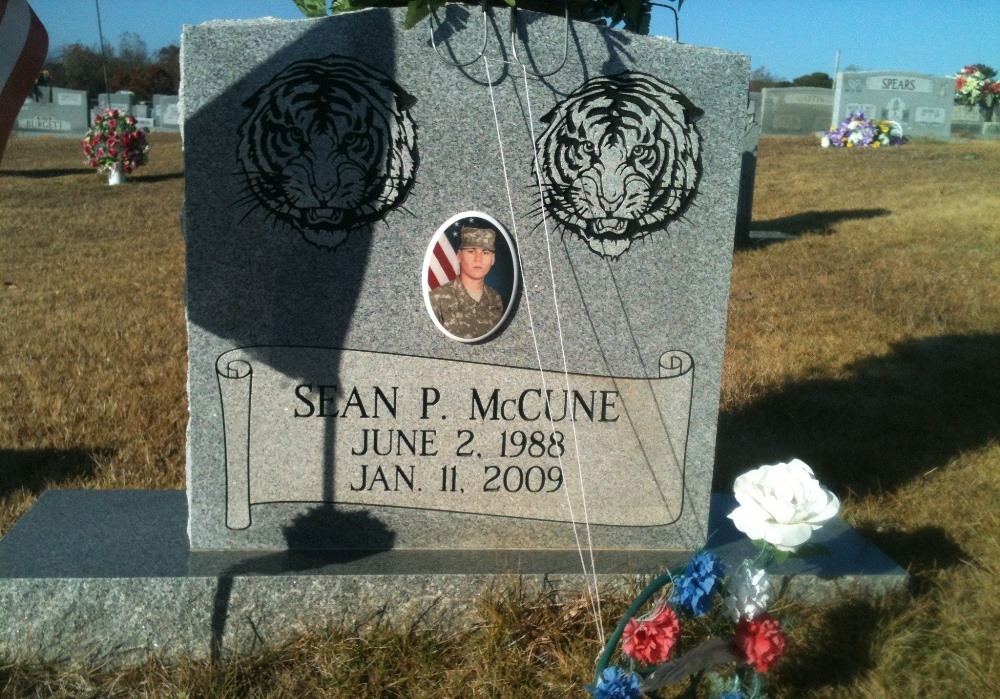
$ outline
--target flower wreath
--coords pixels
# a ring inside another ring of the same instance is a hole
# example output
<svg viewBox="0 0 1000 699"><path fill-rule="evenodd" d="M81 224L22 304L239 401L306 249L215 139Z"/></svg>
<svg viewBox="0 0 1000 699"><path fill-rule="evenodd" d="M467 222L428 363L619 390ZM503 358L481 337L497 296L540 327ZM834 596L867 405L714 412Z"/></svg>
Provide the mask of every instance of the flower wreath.
<svg viewBox="0 0 1000 699"><path fill-rule="evenodd" d="M853 111L844 121L837 125L832 126L821 138L821 144L824 148L828 147L865 148L876 148L901 145L908 140L902 136L900 125L890 121L870 119L866 118L863 110Z"/></svg>
<svg viewBox="0 0 1000 699"><path fill-rule="evenodd" d="M793 555L808 556L823 551L822 547L807 544L813 533L836 515L841 504L836 496L817 481L810 467L796 458L790 462L761 467L738 476L733 486L739 506L728 515L738 529L748 535L761 551L756 558L744 560L730 576L723 561L712 552L697 552L683 567L661 574L638 595L607 642L598 664L593 685L586 687L595 699L634 699L689 680L680 697L695 697L702 678L709 680L711 696L723 699L761 699L767 696L763 675L774 666L788 646L779 619L768 611L772 598L766 567L771 562L783 562ZM682 624L703 630L709 637L680 656ZM716 668L735 664L735 671L728 677L721 676ZM612 664L613 652L620 642L622 666ZM657 600L651 611L639 617L639 612L654 596Z"/></svg>
<svg viewBox="0 0 1000 699"><path fill-rule="evenodd" d="M93 123L81 143L87 164L103 172L119 165L125 174L131 174L136 168L147 163L149 147L145 130L137 126L137 121L134 117L116 109L106 109L95 116Z"/></svg>

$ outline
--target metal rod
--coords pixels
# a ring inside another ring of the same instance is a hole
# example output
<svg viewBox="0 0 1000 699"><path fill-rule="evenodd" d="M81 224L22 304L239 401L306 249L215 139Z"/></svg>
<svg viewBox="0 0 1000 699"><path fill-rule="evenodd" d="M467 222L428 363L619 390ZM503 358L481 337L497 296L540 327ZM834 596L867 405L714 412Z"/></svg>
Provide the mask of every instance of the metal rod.
<svg viewBox="0 0 1000 699"><path fill-rule="evenodd" d="M516 46L517 12L516 5L509 8L510 15L509 28L509 32L512 56L515 62L529 75L536 78L544 78L553 75L563 68L568 58L569 32L570 23L569 18L569 0L565 1L565 20L564 53L561 61L558 66L549 72L541 73L537 73L528 70L517 55Z"/></svg>
<svg viewBox="0 0 1000 699"><path fill-rule="evenodd" d="M110 108L110 91L107 70L107 59L105 49L99 4L99 0L95 0L99 37L101 47L102 67L105 86L105 93L107 96L107 107Z"/></svg>
<svg viewBox="0 0 1000 699"><path fill-rule="evenodd" d="M464 67L470 65L478 60L485 55L488 37L487 0L482 0L481 5L483 17L483 44L478 54L472 59L466 62L458 62L449 60L442 55L434 39L434 25L433 21L436 17L430 4L430 0L428 0L428 6L430 13L428 20L430 39L432 46L440 59L448 65L455 67Z"/></svg>

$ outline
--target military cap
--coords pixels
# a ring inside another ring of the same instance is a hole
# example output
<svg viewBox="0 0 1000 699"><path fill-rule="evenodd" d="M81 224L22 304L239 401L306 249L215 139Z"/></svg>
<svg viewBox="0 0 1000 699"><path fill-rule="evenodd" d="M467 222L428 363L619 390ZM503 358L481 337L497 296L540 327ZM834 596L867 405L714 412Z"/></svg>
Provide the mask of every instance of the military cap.
<svg viewBox="0 0 1000 699"><path fill-rule="evenodd" d="M466 226L461 228L460 236L461 240L459 248L480 248L491 252L495 252L495 231L487 228L475 228Z"/></svg>

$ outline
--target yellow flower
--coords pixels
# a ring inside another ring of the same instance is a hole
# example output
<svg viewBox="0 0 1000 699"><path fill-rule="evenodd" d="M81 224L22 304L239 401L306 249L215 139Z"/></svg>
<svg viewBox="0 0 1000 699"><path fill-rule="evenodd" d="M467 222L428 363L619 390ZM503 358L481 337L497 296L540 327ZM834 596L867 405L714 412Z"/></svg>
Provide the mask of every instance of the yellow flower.
<svg viewBox="0 0 1000 699"><path fill-rule="evenodd" d="M880 143L879 141L874 141L871 145L872 148L879 148L881 144Z"/></svg>
<svg viewBox="0 0 1000 699"><path fill-rule="evenodd" d="M854 145L852 141L848 140L846 143L846 147L850 148L854 147Z"/></svg>
<svg viewBox="0 0 1000 699"><path fill-rule="evenodd" d="M890 128L887 124L883 123L879 125L879 127L883 134L884 133L888 133L890 129Z"/></svg>

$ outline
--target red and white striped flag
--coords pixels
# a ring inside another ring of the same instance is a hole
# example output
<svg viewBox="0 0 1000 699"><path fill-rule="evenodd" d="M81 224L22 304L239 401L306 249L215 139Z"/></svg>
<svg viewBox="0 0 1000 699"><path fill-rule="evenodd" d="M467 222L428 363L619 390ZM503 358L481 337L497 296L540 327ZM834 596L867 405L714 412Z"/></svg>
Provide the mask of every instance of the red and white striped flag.
<svg viewBox="0 0 1000 699"><path fill-rule="evenodd" d="M43 25L25 0L0 0L0 159L3 154L9 136L19 112L34 86L36 78L43 69L48 49L48 35Z"/></svg>
<svg viewBox="0 0 1000 699"><path fill-rule="evenodd" d="M427 282L431 291L455 279L459 273L459 262L455 251L447 235L442 233L435 244L432 256L428 265L427 276Z"/></svg>

